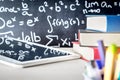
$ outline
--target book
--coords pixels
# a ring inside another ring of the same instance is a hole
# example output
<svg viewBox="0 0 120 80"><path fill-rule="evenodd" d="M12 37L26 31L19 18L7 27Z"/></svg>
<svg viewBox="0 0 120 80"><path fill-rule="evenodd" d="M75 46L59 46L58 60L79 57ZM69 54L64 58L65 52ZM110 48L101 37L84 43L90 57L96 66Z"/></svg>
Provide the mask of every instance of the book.
<svg viewBox="0 0 120 80"><path fill-rule="evenodd" d="M72 42L73 44L73 50L78 53L83 55L86 59L91 60L99 60L100 58L99 54L98 49L97 47L83 46L80 46L79 42Z"/></svg>
<svg viewBox="0 0 120 80"><path fill-rule="evenodd" d="M57 62L68 60L77 59L81 58L79 57L81 56L72 52L67 51L58 49L51 47L50 47L43 45L35 43L23 41L24 40L20 40L12 38L0 37L0 62L14 67L26 67L38 65L43 64Z"/></svg>
<svg viewBox="0 0 120 80"><path fill-rule="evenodd" d="M89 15L91 16L87 16L87 29L100 31L103 32L120 32L120 16L114 15Z"/></svg>
<svg viewBox="0 0 120 80"><path fill-rule="evenodd" d="M73 46L73 51L77 52L77 53L81 54L86 58L90 60L100 60L100 54L99 56L98 46L80 46L80 43L78 42L72 42ZM120 53L120 47L118 47L117 53ZM106 54L107 47L105 47L105 52Z"/></svg>
<svg viewBox="0 0 120 80"><path fill-rule="evenodd" d="M97 40L98 41L99 40L103 40L104 44L104 46L108 46L113 43L117 45L119 48L120 46L120 33L107 32L103 32L91 31L90 32L86 30L82 31L79 31L80 35L79 34L80 38L79 39L80 45L89 46L98 46Z"/></svg>

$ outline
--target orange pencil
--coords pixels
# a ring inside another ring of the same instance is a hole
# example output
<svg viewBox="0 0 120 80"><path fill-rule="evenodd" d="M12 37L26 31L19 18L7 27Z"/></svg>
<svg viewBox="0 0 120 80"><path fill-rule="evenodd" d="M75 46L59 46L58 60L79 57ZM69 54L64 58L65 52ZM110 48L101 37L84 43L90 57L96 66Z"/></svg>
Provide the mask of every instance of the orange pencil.
<svg viewBox="0 0 120 80"><path fill-rule="evenodd" d="M111 44L108 48L106 52L105 64L104 73L104 80L113 80L114 72L115 61L117 53L117 46L115 44Z"/></svg>
<svg viewBox="0 0 120 80"><path fill-rule="evenodd" d="M114 80L118 80L120 69L120 52L117 57L116 65L115 69Z"/></svg>

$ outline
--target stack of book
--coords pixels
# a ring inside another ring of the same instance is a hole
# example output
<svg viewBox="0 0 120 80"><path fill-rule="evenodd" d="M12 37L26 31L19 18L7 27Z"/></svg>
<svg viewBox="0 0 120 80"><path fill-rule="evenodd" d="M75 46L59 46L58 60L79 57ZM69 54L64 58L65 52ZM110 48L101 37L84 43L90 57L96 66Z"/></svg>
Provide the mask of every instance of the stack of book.
<svg viewBox="0 0 120 80"><path fill-rule="evenodd" d="M84 54L82 55L87 54L84 56L89 56L91 57L87 59L97 59L101 58L99 56L99 52L97 46L98 46L98 42L96 41L101 40L103 40L105 48L106 50L106 47L113 43L117 45L119 48L120 46L120 16L112 15L93 15L91 16L86 16L87 18L87 26L86 30L79 30L78 32L78 36L79 40L78 38L79 42L78 40L79 43L75 44L77 43L73 42L73 50L77 51L82 54Z"/></svg>
<svg viewBox="0 0 120 80"><path fill-rule="evenodd" d="M97 59L96 60L100 58L99 55L98 48L96 47L92 47L88 46L90 47L86 46L80 46L79 42L72 42L73 44L73 50L78 53L83 55L86 59L91 60Z"/></svg>

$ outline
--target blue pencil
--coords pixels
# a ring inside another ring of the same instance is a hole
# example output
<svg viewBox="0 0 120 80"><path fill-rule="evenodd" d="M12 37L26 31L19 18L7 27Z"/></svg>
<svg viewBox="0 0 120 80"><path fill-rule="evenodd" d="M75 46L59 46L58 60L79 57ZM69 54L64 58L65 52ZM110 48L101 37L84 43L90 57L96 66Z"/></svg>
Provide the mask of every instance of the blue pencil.
<svg viewBox="0 0 120 80"><path fill-rule="evenodd" d="M96 64L96 65L99 69L103 69L102 68L101 60L95 60Z"/></svg>
<svg viewBox="0 0 120 80"><path fill-rule="evenodd" d="M98 48L100 59L102 67L103 68L105 64L105 53L104 44L102 40L98 40Z"/></svg>

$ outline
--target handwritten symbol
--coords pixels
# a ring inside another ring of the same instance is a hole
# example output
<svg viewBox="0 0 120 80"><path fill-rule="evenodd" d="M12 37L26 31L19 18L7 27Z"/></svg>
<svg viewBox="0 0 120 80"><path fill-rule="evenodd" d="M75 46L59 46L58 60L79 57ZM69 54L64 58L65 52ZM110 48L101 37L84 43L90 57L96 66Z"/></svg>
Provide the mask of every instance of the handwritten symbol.
<svg viewBox="0 0 120 80"><path fill-rule="evenodd" d="M57 52L59 56L61 53L60 51Z"/></svg>
<svg viewBox="0 0 120 80"><path fill-rule="evenodd" d="M76 22L77 21L73 20L73 24L76 24Z"/></svg>
<svg viewBox="0 0 120 80"><path fill-rule="evenodd" d="M48 45L53 42L54 38L57 40L58 40L58 35L46 35L46 38L50 40L49 41L46 45Z"/></svg>
<svg viewBox="0 0 120 80"><path fill-rule="evenodd" d="M51 10L53 10L53 7L48 8Z"/></svg>
<svg viewBox="0 0 120 80"><path fill-rule="evenodd" d="M4 35L11 34L13 37L14 35L15 34L11 31L7 31L9 32L0 33L0 35Z"/></svg>
<svg viewBox="0 0 120 80"><path fill-rule="evenodd" d="M65 9L67 9L67 7L69 6L65 5Z"/></svg>
<svg viewBox="0 0 120 80"><path fill-rule="evenodd" d="M32 47L31 51L35 52L36 50L36 48Z"/></svg>
<svg viewBox="0 0 120 80"><path fill-rule="evenodd" d="M19 21L19 25L21 26L24 25L24 21Z"/></svg>
<svg viewBox="0 0 120 80"><path fill-rule="evenodd" d="M16 21L16 17L14 17L10 19L14 20L12 21Z"/></svg>
<svg viewBox="0 0 120 80"><path fill-rule="evenodd" d="M117 6L118 5L117 2L114 2L114 6Z"/></svg>
<svg viewBox="0 0 120 80"><path fill-rule="evenodd" d="M12 44L8 47L14 48L14 44Z"/></svg>
<svg viewBox="0 0 120 80"><path fill-rule="evenodd" d="M83 20L82 19L81 24L85 24L85 21Z"/></svg>
<svg viewBox="0 0 120 80"><path fill-rule="evenodd" d="M4 43L4 38L2 37L0 37L0 45Z"/></svg>
<svg viewBox="0 0 120 80"><path fill-rule="evenodd" d="M34 22L38 22L39 21L38 17L34 17Z"/></svg>
<svg viewBox="0 0 120 80"><path fill-rule="evenodd" d="M26 11L23 11L22 14L23 16L27 15L28 16L32 16L34 14L30 14Z"/></svg>
<svg viewBox="0 0 120 80"><path fill-rule="evenodd" d="M18 58L19 62L20 61L24 60L25 55L20 55Z"/></svg>
<svg viewBox="0 0 120 80"><path fill-rule="evenodd" d="M17 8L18 11L20 11L20 8Z"/></svg>
<svg viewBox="0 0 120 80"><path fill-rule="evenodd" d="M44 55L47 56L48 56L49 53L47 51L50 49L46 48L45 52L44 50Z"/></svg>
<svg viewBox="0 0 120 80"><path fill-rule="evenodd" d="M30 49L32 47L30 45L26 44L25 43L25 48Z"/></svg>
<svg viewBox="0 0 120 80"><path fill-rule="evenodd" d="M22 15L24 16L28 15L26 16L32 16L34 14L29 14L28 11L29 10L28 5L27 3L23 3L22 1L22 8L23 6L22 12L23 10Z"/></svg>
<svg viewBox="0 0 120 80"><path fill-rule="evenodd" d="M64 5L63 1L59 1L59 3L60 5Z"/></svg>
<svg viewBox="0 0 120 80"><path fill-rule="evenodd" d="M78 25L79 26L80 25L80 21L79 18L76 18ZM84 24L85 24L85 22L81 23ZM83 21L84 21L84 20L83 19Z"/></svg>
<svg viewBox="0 0 120 80"><path fill-rule="evenodd" d="M80 6L79 1L80 0L77 0L75 1L77 6Z"/></svg>
<svg viewBox="0 0 120 80"><path fill-rule="evenodd" d="M18 42L18 46L22 46L22 43L20 42Z"/></svg>
<svg viewBox="0 0 120 80"><path fill-rule="evenodd" d="M45 1L44 3L45 7L48 7L48 3Z"/></svg>
<svg viewBox="0 0 120 80"><path fill-rule="evenodd" d="M41 56L35 56L34 59L36 60L37 59L41 59L43 57Z"/></svg>
<svg viewBox="0 0 120 80"><path fill-rule="evenodd" d="M19 50L19 55L29 55L29 51L27 51Z"/></svg>
<svg viewBox="0 0 120 80"><path fill-rule="evenodd" d="M62 45L65 46L66 45L71 46L70 41L69 43L68 38L64 38L66 39L61 39L62 43L63 41ZM69 40L70 40L70 39L69 38ZM68 42L67 43L67 41L68 41Z"/></svg>

